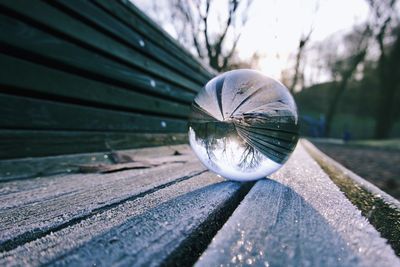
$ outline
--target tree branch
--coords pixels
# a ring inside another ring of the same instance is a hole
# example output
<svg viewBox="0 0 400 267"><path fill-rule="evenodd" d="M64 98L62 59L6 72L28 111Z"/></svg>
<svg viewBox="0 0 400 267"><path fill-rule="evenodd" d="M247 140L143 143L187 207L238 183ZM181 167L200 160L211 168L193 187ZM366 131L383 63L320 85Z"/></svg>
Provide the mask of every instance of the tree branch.
<svg viewBox="0 0 400 267"><path fill-rule="evenodd" d="M208 17L209 13L210 5L211 0L207 0L206 3L206 7L205 14L202 18L204 25L203 34L205 39L206 47L209 59L211 60L213 56L212 49L209 39L208 34Z"/></svg>

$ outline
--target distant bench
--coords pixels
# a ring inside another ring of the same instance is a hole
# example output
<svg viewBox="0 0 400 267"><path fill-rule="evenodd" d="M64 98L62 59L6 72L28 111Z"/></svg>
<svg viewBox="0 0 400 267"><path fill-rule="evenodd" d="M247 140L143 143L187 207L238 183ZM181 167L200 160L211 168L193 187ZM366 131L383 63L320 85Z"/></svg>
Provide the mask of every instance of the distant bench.
<svg viewBox="0 0 400 267"><path fill-rule="evenodd" d="M186 144L186 124L191 102L196 93L213 75L128 1L93 1L4 1L0 3L0 66L0 266L52 265L85 266L91 265L154 266L180 266L196 264L200 266L400 266L400 230L399 202L324 155L306 140L302 140L288 163L270 178L253 183L238 183L226 181L204 169Z"/></svg>

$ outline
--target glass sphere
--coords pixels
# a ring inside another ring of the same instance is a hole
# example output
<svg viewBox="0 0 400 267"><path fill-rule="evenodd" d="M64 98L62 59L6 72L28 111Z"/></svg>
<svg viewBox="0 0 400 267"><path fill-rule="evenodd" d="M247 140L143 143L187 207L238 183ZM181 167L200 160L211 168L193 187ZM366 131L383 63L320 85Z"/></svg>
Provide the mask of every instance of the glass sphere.
<svg viewBox="0 0 400 267"><path fill-rule="evenodd" d="M210 80L201 90L192 103L192 111L189 121L189 139L191 147L202 163L212 171L228 179L239 181L249 181L259 179L267 176L280 168L288 158L296 146L298 139L298 117L296 105L293 98L286 87L277 81L253 70L242 69L226 72Z"/></svg>

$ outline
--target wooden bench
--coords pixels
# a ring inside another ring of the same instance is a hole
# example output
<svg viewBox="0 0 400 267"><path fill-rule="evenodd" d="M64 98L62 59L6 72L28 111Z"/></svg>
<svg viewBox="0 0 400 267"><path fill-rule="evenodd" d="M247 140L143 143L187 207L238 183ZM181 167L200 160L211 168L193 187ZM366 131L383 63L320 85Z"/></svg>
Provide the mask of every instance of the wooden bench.
<svg viewBox="0 0 400 267"><path fill-rule="evenodd" d="M0 66L0 159L0 266L36 266L40 265L63 266L113 265L124 266L230 266L243 265L266 266L400 266L400 203L320 152L306 140L302 140L285 166L270 177L253 183L240 183L227 181L208 171L196 158L186 143L186 122L191 102L196 92L213 74L200 64L128 1L4 1L0 3Z"/></svg>

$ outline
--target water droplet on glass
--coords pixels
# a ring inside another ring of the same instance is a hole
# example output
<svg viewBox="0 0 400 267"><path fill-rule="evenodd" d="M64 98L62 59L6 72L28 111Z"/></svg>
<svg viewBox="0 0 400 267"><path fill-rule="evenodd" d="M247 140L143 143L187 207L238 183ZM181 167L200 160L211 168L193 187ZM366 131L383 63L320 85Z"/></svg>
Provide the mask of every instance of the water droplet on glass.
<svg viewBox="0 0 400 267"><path fill-rule="evenodd" d="M220 75L209 81L196 97L192 105L192 111L189 122L189 138L191 146L198 157L210 170L226 178L241 181L246 181L260 179L272 173L280 168L288 158L296 146L298 139L298 120L297 109L293 98L285 86L273 79L253 70L233 70Z"/></svg>

